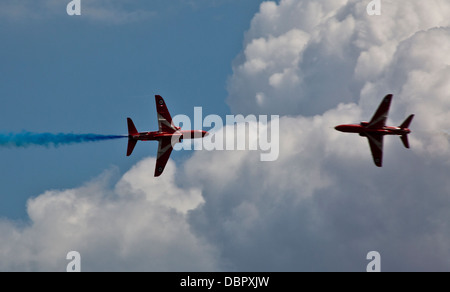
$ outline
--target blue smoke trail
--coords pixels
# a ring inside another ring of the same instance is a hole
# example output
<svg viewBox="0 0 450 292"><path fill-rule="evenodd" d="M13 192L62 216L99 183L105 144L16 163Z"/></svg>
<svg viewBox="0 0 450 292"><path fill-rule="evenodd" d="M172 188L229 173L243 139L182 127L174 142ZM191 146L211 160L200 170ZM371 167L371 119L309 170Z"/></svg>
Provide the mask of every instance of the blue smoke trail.
<svg viewBox="0 0 450 292"><path fill-rule="evenodd" d="M19 147L40 146L50 147L51 146L58 147L58 146L82 143L91 142L110 140L124 138L128 136L120 135L109 135L87 134L67 134L61 133L57 134L45 133L35 133L23 131L19 133L0 133L0 147L4 147L15 148Z"/></svg>

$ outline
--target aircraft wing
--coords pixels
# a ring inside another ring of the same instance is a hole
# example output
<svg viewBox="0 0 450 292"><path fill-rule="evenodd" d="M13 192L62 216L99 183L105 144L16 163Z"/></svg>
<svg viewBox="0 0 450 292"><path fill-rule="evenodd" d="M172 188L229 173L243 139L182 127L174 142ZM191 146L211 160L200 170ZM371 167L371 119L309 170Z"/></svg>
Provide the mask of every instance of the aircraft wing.
<svg viewBox="0 0 450 292"><path fill-rule="evenodd" d="M170 138L164 138L158 141L158 151L156 164L154 176L158 177L162 174L171 154L171 153L173 149L172 144L172 139Z"/></svg>
<svg viewBox="0 0 450 292"><path fill-rule="evenodd" d="M374 134L370 133L366 134L366 135L368 139L372 154L374 162L378 167L382 167L383 159L383 141L384 136L380 134Z"/></svg>
<svg viewBox="0 0 450 292"><path fill-rule="evenodd" d="M381 128L385 126L389 111L393 95L389 93L383 100L369 123L368 128Z"/></svg>
<svg viewBox="0 0 450 292"><path fill-rule="evenodd" d="M171 116L164 100L160 95L156 95L155 97L158 120L159 130L161 132L167 132L172 133L177 131L172 121L172 117Z"/></svg>

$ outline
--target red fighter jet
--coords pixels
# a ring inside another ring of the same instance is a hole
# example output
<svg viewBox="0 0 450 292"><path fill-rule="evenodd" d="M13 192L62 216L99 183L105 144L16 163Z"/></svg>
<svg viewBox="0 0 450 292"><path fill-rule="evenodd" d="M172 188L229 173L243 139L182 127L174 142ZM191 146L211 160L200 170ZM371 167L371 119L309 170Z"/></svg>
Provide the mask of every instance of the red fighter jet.
<svg viewBox="0 0 450 292"><path fill-rule="evenodd" d="M391 127L385 126L393 95L391 94L385 97L370 122L361 122L360 124L340 125L334 128L339 131L350 133L358 133L360 136L368 138L369 143L374 161L377 167L382 167L383 157L383 139L385 135L399 135L405 147L409 149L410 147L407 135L412 131L408 128L414 117L414 115L410 115L399 127Z"/></svg>
<svg viewBox="0 0 450 292"><path fill-rule="evenodd" d="M181 128L174 125L172 121L172 118L168 110L164 100L161 96L157 95L155 97L159 128L159 131L151 132L138 132L133 122L130 118L127 118L129 137L128 143L127 156L131 155L138 141L159 141L157 158L154 176L158 177L162 174L173 149L173 146L177 143L182 142L182 139L189 139L202 138L208 135L208 132L200 130L181 130Z"/></svg>

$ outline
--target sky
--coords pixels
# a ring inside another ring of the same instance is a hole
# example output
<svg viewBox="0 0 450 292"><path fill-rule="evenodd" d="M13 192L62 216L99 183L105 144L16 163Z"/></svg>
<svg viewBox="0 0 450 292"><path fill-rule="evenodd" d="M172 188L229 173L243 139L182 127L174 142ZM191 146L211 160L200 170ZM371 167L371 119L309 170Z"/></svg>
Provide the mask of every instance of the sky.
<svg viewBox="0 0 450 292"><path fill-rule="evenodd" d="M132 157L126 157L126 139L56 147L0 148L0 271L65 271L67 252L74 250L81 254L81 271L365 271L370 250L381 254L381 271L450 271L450 238L450 185L447 176L450 165L449 79L450 5L447 0L381 0L381 15L368 16L366 0L314 0L246 1L228 0L120 1L82 0L82 16L67 16L65 1L6 1L0 3L0 76L0 133L22 132L126 134L126 117L132 117L139 131L157 129L153 95L162 94L172 114L193 115L194 106L202 106L204 115L280 115L280 156L275 162L261 162L259 151L196 151L174 152L161 178L153 178L157 143L139 143ZM394 94L388 124L399 126L410 113L416 115L411 127L410 150L404 149L398 137L385 137L384 168L375 168L366 139L334 131L334 125L368 120L386 94Z"/></svg>
<svg viewBox="0 0 450 292"><path fill-rule="evenodd" d="M194 106L202 106L204 114L226 115L231 112L225 102L227 76L231 74L231 62L241 49L244 31L249 28L249 20L258 8L258 1L155 1L108 1L88 0L82 2L82 16L67 16L65 1L20 1L2 1L0 8L2 42L1 47L2 59L0 96L2 100L0 132L18 132L22 131L60 133L127 134L126 117L132 117L139 131L149 131L158 129L153 95L159 94L166 98L171 113L192 116ZM62 189L76 186L99 175L102 171L110 167L118 167L122 173L144 157L157 152L157 146L150 143L138 147L131 158L126 157L126 140L106 143L86 144L80 147L1 149L2 165L0 215L16 219L26 219L26 200L50 189ZM185 154L179 153L179 160Z"/></svg>

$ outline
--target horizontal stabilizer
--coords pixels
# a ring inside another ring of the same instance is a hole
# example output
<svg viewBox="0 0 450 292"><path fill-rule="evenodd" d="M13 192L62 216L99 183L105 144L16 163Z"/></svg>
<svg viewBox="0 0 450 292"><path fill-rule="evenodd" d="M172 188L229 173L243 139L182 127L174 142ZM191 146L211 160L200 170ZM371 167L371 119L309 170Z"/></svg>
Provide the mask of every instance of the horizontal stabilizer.
<svg viewBox="0 0 450 292"><path fill-rule="evenodd" d="M130 156L132 153L138 141L139 140L129 139L128 144L127 152L127 156Z"/></svg>
<svg viewBox="0 0 450 292"><path fill-rule="evenodd" d="M402 135L401 138L402 141L404 146L409 149L410 148L409 139L408 141L408 136L406 135Z"/></svg>

